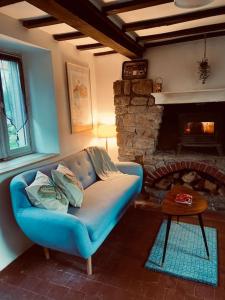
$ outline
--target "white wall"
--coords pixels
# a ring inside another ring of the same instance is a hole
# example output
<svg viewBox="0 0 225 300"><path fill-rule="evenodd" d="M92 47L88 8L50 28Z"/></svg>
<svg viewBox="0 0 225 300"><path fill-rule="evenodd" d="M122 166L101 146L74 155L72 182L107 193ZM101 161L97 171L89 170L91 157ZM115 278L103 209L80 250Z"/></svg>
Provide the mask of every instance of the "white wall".
<svg viewBox="0 0 225 300"><path fill-rule="evenodd" d="M158 77L163 77L163 91L167 92L184 91L204 89L223 88L225 87L225 60L224 56L225 50L225 37L219 37L215 38L207 39L207 55L211 69L211 75L203 85L199 79L198 68L198 61L202 60L204 47L203 40L175 44L153 48L151 48L145 52L144 57L149 60L149 66L148 77L154 80Z"/></svg>
<svg viewBox="0 0 225 300"><path fill-rule="evenodd" d="M128 60L127 58L119 54L111 54L113 55L99 56L95 57L95 65L96 81L97 101L98 121L99 123L114 124L115 122L114 95L113 92L113 83L114 81L122 79L122 65L123 61ZM110 138L109 141L109 153L111 157L114 161L118 160L118 151L116 142L116 138ZM102 141L102 146L104 146L104 138Z"/></svg>
<svg viewBox="0 0 225 300"><path fill-rule="evenodd" d="M41 47L50 52L50 58L52 62L52 66L44 60L38 60L41 58L38 55L34 56L33 67L42 67L42 73L38 70L40 76L42 76L46 82L52 82L49 86L49 97L52 97L51 102L47 96L45 106L46 110L42 113L48 113L49 118L45 126L50 122L58 125L50 127L50 131L53 136L55 142L59 138L60 155L65 156L78 151L93 143L93 136L92 132L81 133L77 134L71 134L70 125L70 119L65 62L77 63L90 67L90 72L92 85L91 86L94 120L95 121L97 113L96 110L96 98L95 77L94 60L92 54L78 52L73 46L67 43L58 43L48 34L37 29L27 30L16 20L2 14L0 14L0 50L5 51L16 52L20 55L23 51L19 47L7 49L8 45L5 41L5 37L14 38L14 44L25 43L29 46L36 47ZM9 183L12 176L23 171L30 167L26 167L0 176L0 266L0 270L2 269L27 249L31 244L23 234L15 222L12 212L9 191ZM38 101L38 95L33 96L31 91L32 100ZM41 114L40 109L38 113L36 106L36 116ZM40 93L40 97L45 97L45 93ZM1 38L4 34L4 42L1 43ZM32 62L32 57L25 57ZM50 143L52 137L48 137ZM49 71L49 66L53 69ZM55 117L57 120L53 119L53 114ZM53 129L58 132L52 132ZM44 72L47 67L48 71ZM34 104L33 109L35 110Z"/></svg>

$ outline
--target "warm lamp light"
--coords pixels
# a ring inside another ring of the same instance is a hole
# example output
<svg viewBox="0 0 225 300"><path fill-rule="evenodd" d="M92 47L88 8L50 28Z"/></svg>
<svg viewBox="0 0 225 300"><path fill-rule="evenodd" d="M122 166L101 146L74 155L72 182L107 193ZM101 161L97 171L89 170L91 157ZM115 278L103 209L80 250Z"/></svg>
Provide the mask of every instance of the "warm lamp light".
<svg viewBox="0 0 225 300"><path fill-rule="evenodd" d="M195 8L203 6L208 4L214 1L215 0L174 0L174 3L177 7L182 8Z"/></svg>
<svg viewBox="0 0 225 300"><path fill-rule="evenodd" d="M115 125L103 124L99 124L97 127L96 133L97 137L101 138L105 138L106 140L106 150L108 153L108 138L111 138L116 136L116 127Z"/></svg>

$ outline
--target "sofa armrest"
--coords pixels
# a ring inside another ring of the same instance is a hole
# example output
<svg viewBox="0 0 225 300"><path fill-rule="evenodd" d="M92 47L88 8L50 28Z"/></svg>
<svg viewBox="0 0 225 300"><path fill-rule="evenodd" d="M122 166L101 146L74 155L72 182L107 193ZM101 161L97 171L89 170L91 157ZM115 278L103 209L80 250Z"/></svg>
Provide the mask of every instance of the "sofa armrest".
<svg viewBox="0 0 225 300"><path fill-rule="evenodd" d="M34 207L27 208L21 209L17 212L16 218L18 223L22 229L25 234L34 242L40 245L48 248L53 249L72 254L78 255L84 258L88 258L92 253L92 245L88 233L86 226L76 217L72 215L38 208Z"/></svg>
<svg viewBox="0 0 225 300"><path fill-rule="evenodd" d="M143 178L143 169L141 165L137 163L133 162L119 162L115 163L116 167L123 173L131 175L136 175L142 178Z"/></svg>
<svg viewBox="0 0 225 300"><path fill-rule="evenodd" d="M130 175L135 175L139 177L139 184L138 188L137 193L140 193L142 189L143 181L143 169L141 165L137 163L133 162L118 162L114 164L116 165L116 167L123 173Z"/></svg>

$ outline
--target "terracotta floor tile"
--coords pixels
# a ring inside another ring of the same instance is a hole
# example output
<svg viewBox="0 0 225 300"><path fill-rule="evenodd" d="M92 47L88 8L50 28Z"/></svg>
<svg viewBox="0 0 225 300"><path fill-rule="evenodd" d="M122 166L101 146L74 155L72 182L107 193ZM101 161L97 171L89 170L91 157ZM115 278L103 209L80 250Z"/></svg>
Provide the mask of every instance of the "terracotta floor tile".
<svg viewBox="0 0 225 300"><path fill-rule="evenodd" d="M48 293L48 297L51 298L55 299L56 300L61 300L67 297L67 295L70 291L70 288L62 286L56 285L57 284L52 284L50 289Z"/></svg>
<svg viewBox="0 0 225 300"><path fill-rule="evenodd" d="M185 295L180 291L179 291L175 288L168 288L166 291L165 300L175 300L173 299L180 300L185 300Z"/></svg>
<svg viewBox="0 0 225 300"><path fill-rule="evenodd" d="M202 297L198 298L200 297L190 296L185 296L185 300L204 300L204 298Z"/></svg>
<svg viewBox="0 0 225 300"><path fill-rule="evenodd" d="M225 300L225 287L223 287L215 289L215 300Z"/></svg>
<svg viewBox="0 0 225 300"><path fill-rule="evenodd" d="M215 288L213 287L201 284L197 284L195 288L195 296L198 297L204 297L204 300L214 300L215 298Z"/></svg>
<svg viewBox="0 0 225 300"><path fill-rule="evenodd" d="M35 295L33 300L53 300L49 298L49 297L41 295Z"/></svg>
<svg viewBox="0 0 225 300"><path fill-rule="evenodd" d="M85 294L73 289L68 290L70 291L60 300L85 300Z"/></svg>
<svg viewBox="0 0 225 300"><path fill-rule="evenodd" d="M176 289L177 285L177 279L178 278L174 277L164 274L160 273L159 282L160 283L164 286L163 287L167 288Z"/></svg>
<svg viewBox="0 0 225 300"><path fill-rule="evenodd" d="M146 283L144 287L144 291L143 296L148 297L153 297L155 299L164 299L164 298L166 294L167 289L163 287L161 283Z"/></svg>
<svg viewBox="0 0 225 300"><path fill-rule="evenodd" d="M52 287L53 283L52 283L49 281L42 279L38 278L30 277L26 275L24 278L24 280L20 286L22 288L33 292L44 296L47 296Z"/></svg>
<svg viewBox="0 0 225 300"><path fill-rule="evenodd" d="M79 291L84 287L87 279L86 277L78 275L74 274L76 275L72 275L65 285L70 288L74 290Z"/></svg>
<svg viewBox="0 0 225 300"><path fill-rule="evenodd" d="M54 275L50 278L49 279L50 281L56 284L66 286L69 281L72 277L73 275L71 273L60 271L62 270L59 270L54 273Z"/></svg>

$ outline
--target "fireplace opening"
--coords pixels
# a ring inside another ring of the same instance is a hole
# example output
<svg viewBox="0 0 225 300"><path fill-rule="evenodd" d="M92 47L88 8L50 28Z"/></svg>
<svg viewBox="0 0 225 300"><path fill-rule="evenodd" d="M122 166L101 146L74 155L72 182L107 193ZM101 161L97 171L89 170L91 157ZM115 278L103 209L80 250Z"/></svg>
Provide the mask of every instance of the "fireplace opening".
<svg viewBox="0 0 225 300"><path fill-rule="evenodd" d="M224 146L224 119L222 114L225 109L225 103L204 103L202 104L187 104L165 105L161 124L159 132L157 150L163 151L166 150L173 150L178 153L190 151L218 155L222 155Z"/></svg>
<svg viewBox="0 0 225 300"><path fill-rule="evenodd" d="M186 124L184 126L184 130L183 134L188 136L193 135L203 135L210 136L214 135L215 131L215 122L212 122L209 121L205 122L186 122Z"/></svg>

